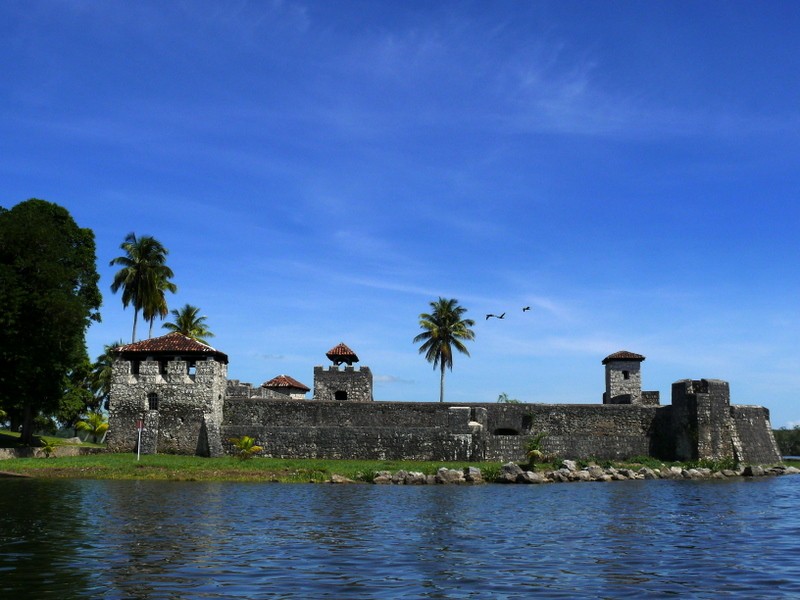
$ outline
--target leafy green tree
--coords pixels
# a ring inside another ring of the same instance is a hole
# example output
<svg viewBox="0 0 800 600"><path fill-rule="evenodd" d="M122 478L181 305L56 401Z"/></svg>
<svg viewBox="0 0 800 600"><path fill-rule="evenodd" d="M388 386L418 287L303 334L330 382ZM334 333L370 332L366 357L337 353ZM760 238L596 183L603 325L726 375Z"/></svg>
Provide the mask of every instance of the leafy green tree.
<svg viewBox="0 0 800 600"><path fill-rule="evenodd" d="M85 332L91 322L100 320L99 308L101 303L96 266L94 235L91 229L79 228L67 210L56 204L33 198L8 209L0 208L0 403L10 416L13 425L21 426L21 443L33 444L33 425L36 417L55 414L64 392L64 380L85 358Z"/></svg>
<svg viewBox="0 0 800 600"><path fill-rule="evenodd" d="M208 328L205 322L208 317L199 315L200 308L186 303L180 310L174 309L171 311L174 321L164 323L163 327L173 332L180 333L201 343L208 345L207 339L215 336Z"/></svg>
<svg viewBox="0 0 800 600"><path fill-rule="evenodd" d="M103 353L99 355L93 364L90 376L91 388L96 400L95 408L108 408L108 403L113 375L113 364L116 359L116 349L125 343L121 340L105 345Z"/></svg>
<svg viewBox="0 0 800 600"><path fill-rule="evenodd" d="M782 456L800 456L800 425L796 425L791 429L785 428L776 429L773 431L776 442L778 444L780 452Z"/></svg>
<svg viewBox="0 0 800 600"><path fill-rule="evenodd" d="M122 266L115 275L111 287L113 294L122 289L123 307L133 306L134 312L132 343L136 341L136 330L139 311L143 311L143 317L151 323L157 315L166 315L166 300L164 295L166 291L174 292L178 289L170 280L175 274L166 264L166 257L169 251L157 240L151 236L136 237L135 233L129 233L120 247L126 254L110 260L110 266Z"/></svg>
<svg viewBox="0 0 800 600"><path fill-rule="evenodd" d="M77 431L77 423L88 410L94 410L98 408L99 403L92 391L92 384L91 380L92 366L85 353L83 359L65 376L62 396L59 402L58 409L54 417L60 426L69 427Z"/></svg>
<svg viewBox="0 0 800 600"><path fill-rule="evenodd" d="M109 426L106 418L104 414L98 411L91 411L86 419L78 422L77 425L77 430L86 432L93 437L93 443L98 443L98 439L105 434Z"/></svg>
<svg viewBox="0 0 800 600"><path fill-rule="evenodd" d="M462 315L466 312L465 308L459 305L457 299L446 299L441 297L436 301L430 302L431 312L420 314L419 321L420 328L424 330L413 339L415 343L423 342L419 349L420 354L425 353L426 360L433 364L433 368L440 367L440 403L444 398L445 371L447 367L452 371L453 359L453 349L468 356L470 355L463 341L473 340L475 336L474 332L469 328L475 325L473 319L463 319Z"/></svg>

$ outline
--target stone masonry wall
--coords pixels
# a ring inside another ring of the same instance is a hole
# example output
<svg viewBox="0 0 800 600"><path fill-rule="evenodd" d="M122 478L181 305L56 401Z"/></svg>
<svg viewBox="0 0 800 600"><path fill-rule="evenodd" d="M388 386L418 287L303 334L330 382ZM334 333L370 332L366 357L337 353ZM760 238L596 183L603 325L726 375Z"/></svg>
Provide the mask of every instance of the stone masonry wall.
<svg viewBox="0 0 800 600"><path fill-rule="evenodd" d="M138 418L145 417L145 429L142 442L142 451L146 453L168 453L195 454L199 449L220 448L219 442L200 438L208 433L205 423L221 423L227 371L227 365L211 360L197 361L194 374L189 374L189 366L185 361L173 360L162 364L158 361L141 361L138 366L138 375L132 372L132 363L128 361L116 361L113 370L109 416L108 450L119 452L132 452L136 450L138 433L136 423ZM156 393L158 406L156 410L150 410L148 397Z"/></svg>
<svg viewBox="0 0 800 600"><path fill-rule="evenodd" d="M650 454L653 446L652 431L657 411L666 408L623 405L575 405L475 404L460 406L436 403L401 403L299 402L233 398L227 400L221 436L223 440L244 435L254 437L267 456L282 457L447 460L524 460L527 440L541 431L547 434L542 443L544 450L573 458L611 459Z"/></svg>
<svg viewBox="0 0 800 600"><path fill-rule="evenodd" d="M370 369L365 366L357 368L346 364L343 369L334 365L326 368L319 366L314 367L314 387L313 396L315 400L328 401L341 400L351 402L370 402L374 399L372 393L373 387L373 378ZM346 394L346 398L337 398L337 394Z"/></svg>
<svg viewBox="0 0 800 600"><path fill-rule="evenodd" d="M748 464L768 464L780 462L780 452L775 440L770 423L768 409L758 406L735 405L730 407L731 416L739 444L737 448L737 458L740 462Z"/></svg>
<svg viewBox="0 0 800 600"><path fill-rule="evenodd" d="M641 404L641 361L615 361L607 363L605 370L606 390L603 401L608 404ZM624 378L627 373L628 379Z"/></svg>

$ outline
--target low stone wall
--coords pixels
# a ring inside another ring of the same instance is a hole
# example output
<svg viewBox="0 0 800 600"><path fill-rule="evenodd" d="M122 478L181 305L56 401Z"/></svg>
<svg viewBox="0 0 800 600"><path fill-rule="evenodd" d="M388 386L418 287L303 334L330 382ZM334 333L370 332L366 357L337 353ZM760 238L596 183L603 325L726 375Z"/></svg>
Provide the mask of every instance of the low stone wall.
<svg viewBox="0 0 800 600"><path fill-rule="evenodd" d="M41 448L34 448L28 447L15 449L9 448L0 448L0 460L19 458L44 458L47 456ZM96 448L65 445L55 446L50 456L53 457L63 457L78 456L105 452L104 448Z"/></svg>
<svg viewBox="0 0 800 600"><path fill-rule="evenodd" d="M737 459L741 462L747 464L772 464L780 461L781 456L770 426L768 409L758 406L735 405L730 407L730 412L739 445L736 449Z"/></svg>

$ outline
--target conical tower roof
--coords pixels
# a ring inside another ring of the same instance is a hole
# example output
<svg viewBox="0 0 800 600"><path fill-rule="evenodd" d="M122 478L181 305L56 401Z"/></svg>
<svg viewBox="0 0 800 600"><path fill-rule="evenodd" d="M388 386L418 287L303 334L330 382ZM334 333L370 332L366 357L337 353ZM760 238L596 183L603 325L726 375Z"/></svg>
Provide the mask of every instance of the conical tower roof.
<svg viewBox="0 0 800 600"><path fill-rule="evenodd" d="M336 365L344 363L351 365L355 362L359 362L359 359L353 350L343 343L342 342L328 351L325 355Z"/></svg>

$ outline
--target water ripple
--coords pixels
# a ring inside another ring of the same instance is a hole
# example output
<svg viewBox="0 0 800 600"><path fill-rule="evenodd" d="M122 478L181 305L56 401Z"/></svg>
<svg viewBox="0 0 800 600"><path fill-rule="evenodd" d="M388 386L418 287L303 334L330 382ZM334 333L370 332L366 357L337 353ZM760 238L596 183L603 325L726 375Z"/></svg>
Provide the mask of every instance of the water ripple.
<svg viewBox="0 0 800 600"><path fill-rule="evenodd" d="M800 478L784 477L749 481L668 481L536 486L424 487L288 485L239 483L59 481L21 480L4 482L5 493L0 501L0 592L3 596L52 595L61 598L464 598L572 598L759 597L800 597L800 520L794 511L800 499Z"/></svg>

